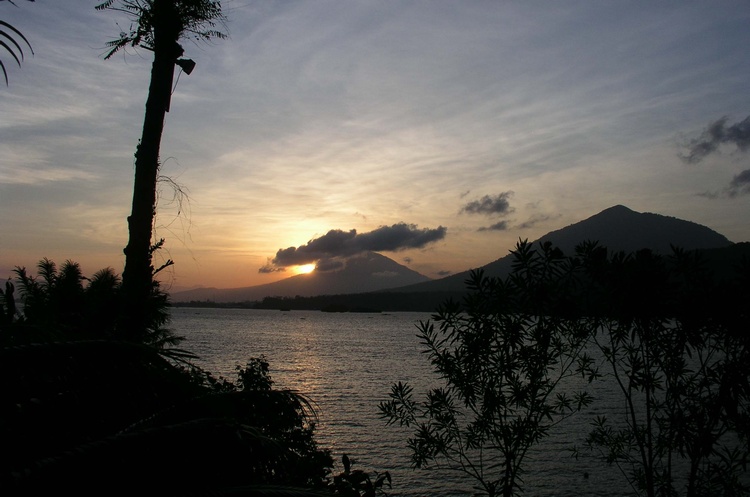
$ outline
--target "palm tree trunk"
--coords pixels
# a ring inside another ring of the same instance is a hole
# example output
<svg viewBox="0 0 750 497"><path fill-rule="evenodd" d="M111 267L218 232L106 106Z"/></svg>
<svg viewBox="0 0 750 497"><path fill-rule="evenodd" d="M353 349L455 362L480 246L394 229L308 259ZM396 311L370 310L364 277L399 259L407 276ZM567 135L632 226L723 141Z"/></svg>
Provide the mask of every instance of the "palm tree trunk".
<svg viewBox="0 0 750 497"><path fill-rule="evenodd" d="M183 50L177 42L180 31L172 0L157 0L154 7L155 26L154 31L154 56L141 140L135 154L135 174L131 214L128 218L129 240L125 250L125 265L123 273L121 327L119 331L120 338L139 341L144 337L149 323L148 301L153 287L152 246L152 231L156 205L156 188L159 164L159 154L164 125L165 114L169 109L175 63Z"/></svg>

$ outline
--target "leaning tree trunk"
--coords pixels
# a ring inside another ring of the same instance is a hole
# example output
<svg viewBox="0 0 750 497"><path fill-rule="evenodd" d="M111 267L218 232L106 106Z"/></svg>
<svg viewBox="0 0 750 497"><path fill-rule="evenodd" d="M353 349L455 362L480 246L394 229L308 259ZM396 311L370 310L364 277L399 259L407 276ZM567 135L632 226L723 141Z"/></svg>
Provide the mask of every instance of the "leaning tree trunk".
<svg viewBox="0 0 750 497"><path fill-rule="evenodd" d="M156 191L159 162L159 154L164 125L165 114L169 109L175 63L183 51L177 41L180 34L179 21L172 0L156 0L154 7L154 57L141 140L135 154L135 174L131 214L128 218L129 240L125 250L125 265L122 277L122 303L119 338L137 341L144 339L150 322L149 301L153 288L152 237L156 203Z"/></svg>

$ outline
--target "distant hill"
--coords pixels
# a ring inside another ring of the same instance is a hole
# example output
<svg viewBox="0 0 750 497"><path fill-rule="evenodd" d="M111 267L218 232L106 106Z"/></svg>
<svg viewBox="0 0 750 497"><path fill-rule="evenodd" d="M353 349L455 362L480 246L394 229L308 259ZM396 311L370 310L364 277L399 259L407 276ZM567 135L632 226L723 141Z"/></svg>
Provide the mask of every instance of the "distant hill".
<svg viewBox="0 0 750 497"><path fill-rule="evenodd" d="M586 240L596 240L606 247L620 251L631 252L644 248L648 248L656 252L663 253L671 253L671 245L690 250L726 247L733 244L726 237L707 227L690 221L652 213L639 213L621 205L609 208L585 220L551 232L540 238L541 242L550 241L566 253L572 253L576 246Z"/></svg>
<svg viewBox="0 0 750 497"><path fill-rule="evenodd" d="M369 252L347 260L344 269L324 272L319 271L293 276L273 283L248 287L227 289L203 288L177 292L170 295L172 302L210 301L215 302L235 302L258 301L268 296L279 296L284 297L363 293L371 292L423 282L431 279L398 263L389 258L374 252Z"/></svg>
<svg viewBox="0 0 750 497"><path fill-rule="evenodd" d="M178 292L171 295L173 302L212 301L217 303L259 301L266 297L293 297L336 296L323 301L314 300L294 302L296 308L320 308L326 303L352 308L369 306L387 310L431 310L448 296L459 297L463 294L471 269L437 280L432 280L378 253L367 253L363 257L350 260L344 270L333 272L319 272L291 277L274 283L245 288L223 289L210 288ZM611 250L630 252L645 248L666 254L671 253L671 245L688 250L701 249L714 267L726 274L731 264L750 254L750 243L734 244L724 236L709 228L696 223L653 213L638 213L620 204L607 209L587 219L544 235L533 243L549 241L568 254L572 254L576 246L585 241L595 241ZM482 267L488 276L503 277L510 272L513 258L510 253Z"/></svg>
<svg viewBox="0 0 750 497"><path fill-rule="evenodd" d="M734 245L726 237L705 226L692 222L652 213L638 213L620 204L609 208L587 219L547 234L533 242L549 242L563 250L564 254L573 254L576 246L585 241L595 241L611 250L630 252L645 248L664 254L671 253L671 245L688 250L699 249L717 249ZM472 270L468 270L441 279L392 289L397 292L427 292L432 291L451 292L460 291L465 288L465 282ZM482 267L488 276L503 277L510 272L513 259L511 253Z"/></svg>

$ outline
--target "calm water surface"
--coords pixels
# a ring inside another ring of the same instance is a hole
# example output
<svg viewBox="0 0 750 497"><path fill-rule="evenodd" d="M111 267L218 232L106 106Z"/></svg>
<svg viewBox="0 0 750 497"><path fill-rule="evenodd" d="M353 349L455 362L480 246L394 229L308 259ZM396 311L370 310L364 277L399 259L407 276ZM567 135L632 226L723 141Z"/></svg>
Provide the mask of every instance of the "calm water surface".
<svg viewBox="0 0 750 497"><path fill-rule="evenodd" d="M390 471L394 484L390 496L472 496L473 480L447 469L411 470L406 440L411 434L408 429L386 425L379 416L378 403L387 399L391 384L399 381L411 383L420 401L424 392L437 381L416 335L418 321L430 319L427 313L364 314L232 309L173 308L171 328L187 338L182 347L199 355L198 365L218 376L236 379L235 367L246 363L249 358L263 355L268 359L275 387L296 390L310 398L317 407L319 416L317 438L321 446L330 448L337 462L344 452L356 461L355 468L373 471ZM568 450L585 437L590 419L604 412L593 409L582 415L572 418L527 459L524 481L524 496L621 496L632 495L625 479L617 471L592 458L573 459ZM593 392L599 397L607 392Z"/></svg>

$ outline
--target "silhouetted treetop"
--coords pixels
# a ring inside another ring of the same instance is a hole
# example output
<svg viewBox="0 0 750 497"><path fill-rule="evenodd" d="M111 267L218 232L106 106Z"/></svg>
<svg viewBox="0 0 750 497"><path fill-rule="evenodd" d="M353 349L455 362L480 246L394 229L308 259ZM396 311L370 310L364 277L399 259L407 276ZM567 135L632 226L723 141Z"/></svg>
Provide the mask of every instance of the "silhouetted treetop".
<svg viewBox="0 0 750 497"><path fill-rule="evenodd" d="M213 38L225 39L227 35L216 27L223 24L226 18L222 12L220 1L212 0L153 0L108 0L97 5L95 10L111 10L125 13L132 19L132 23L128 31L121 31L119 38L106 43L109 51L104 58L108 59L120 50L128 46L134 47L139 46L154 51L156 44L155 32L159 16L154 15L155 11L161 4L173 9L175 15L167 17L176 24L170 27L177 35L177 39L191 39L195 41L207 41Z"/></svg>

